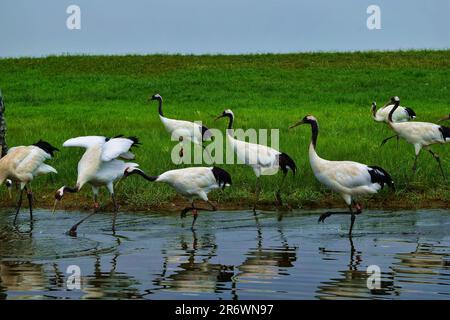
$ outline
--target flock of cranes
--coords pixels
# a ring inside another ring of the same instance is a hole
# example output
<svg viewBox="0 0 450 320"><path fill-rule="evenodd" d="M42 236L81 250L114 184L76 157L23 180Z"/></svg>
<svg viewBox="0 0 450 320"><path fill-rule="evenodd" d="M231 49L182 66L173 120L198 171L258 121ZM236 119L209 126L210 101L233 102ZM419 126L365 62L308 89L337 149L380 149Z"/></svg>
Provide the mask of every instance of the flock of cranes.
<svg viewBox="0 0 450 320"><path fill-rule="evenodd" d="M152 176L140 169L137 163L131 162L135 157L131 150L141 144L137 137L125 137L121 135L112 138L101 136L87 136L70 139L63 143L63 147L77 147L87 149L78 163L78 175L76 183L73 187L64 185L56 191L53 212L66 193L78 193L85 184L90 184L94 198L94 211L69 229L69 234L76 234L78 226L98 211L99 206L97 198L100 187L106 187L109 191L114 208L112 227L114 231L118 209L113 184L132 175L137 175L151 182L162 182L173 188L176 192L189 200L191 205L181 211L182 218L191 210L193 215L192 229L197 218L199 210L217 211L216 207L208 198L208 193L215 189L223 189L233 183L228 172L216 166L210 167L192 167L167 171L156 176ZM309 159L312 170L317 180L333 191L341 195L350 210L339 212L326 212L319 217L319 222L324 222L327 217L336 214L350 214L351 223L349 233L351 235L356 216L362 212L361 204L356 200L361 196L375 194L386 185L394 189L394 181L386 170L378 166L372 166L350 161L333 161L322 159L317 153L317 141L319 133L318 121L313 115L308 115L289 128L301 125L310 125L312 134L309 149ZM394 97L382 108L377 110L376 103L372 103L372 116L375 121L387 123L395 135L384 140L383 143L393 137L402 138L414 146L416 155L412 171L416 171L418 155L423 147L436 159L445 180L445 175L438 155L429 149L431 145L439 143L443 144L450 141L450 127L431 123L411 121L417 116L411 108L400 107L400 98ZM57 173L56 169L44 163L53 156L58 149L47 142L41 140L30 146L20 146L9 149L8 153L0 160L0 184L4 184L10 189L14 182L21 187L14 223L21 209L23 192L27 192L30 216L32 221L33 196L30 184L35 177L50 173ZM283 175L282 182L275 193L277 204L282 205L281 190L286 176L289 170L295 175L297 168L294 160L287 154L266 146L236 139L233 134L234 113L228 108L215 119L228 118L226 136L239 161L253 168L256 178L256 188L253 208L255 212L260 191L260 176L280 169ZM159 102L159 116L166 130L181 143L188 141L205 147L202 143L212 140L213 136L208 128L193 122L166 118L163 113L163 100L160 94L154 94L150 100ZM209 208L202 208L195 205L194 199L200 199L208 203ZM450 114L441 120L450 120ZM179 157L183 156L182 146Z"/></svg>

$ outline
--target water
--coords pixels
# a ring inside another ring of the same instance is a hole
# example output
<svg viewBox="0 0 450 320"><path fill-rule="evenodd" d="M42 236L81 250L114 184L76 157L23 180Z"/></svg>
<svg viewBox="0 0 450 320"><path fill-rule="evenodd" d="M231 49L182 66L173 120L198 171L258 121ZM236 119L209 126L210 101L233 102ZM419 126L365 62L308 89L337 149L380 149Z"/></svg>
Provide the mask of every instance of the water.
<svg viewBox="0 0 450 320"><path fill-rule="evenodd" d="M115 299L119 298L160 299L335 299L345 298L366 299L450 299L450 212L443 210L423 210L398 212L368 211L357 218L352 244L346 235L349 225L349 218L345 216L332 216L323 224L317 224L318 212L260 212L256 219L250 211L200 213L195 233L190 230L191 217L182 220L175 213L119 213L116 235L111 233L111 214L98 214L80 226L77 238L65 234L71 225L87 214L78 212L59 212L53 216L49 211L36 211L32 231L26 214L22 212L17 230L12 225L13 215L11 211L0 212L0 299ZM381 271L381 289L368 290L366 269L370 265L378 265ZM66 272L69 265L78 265L81 270L81 290L68 290L66 283L70 275Z"/></svg>

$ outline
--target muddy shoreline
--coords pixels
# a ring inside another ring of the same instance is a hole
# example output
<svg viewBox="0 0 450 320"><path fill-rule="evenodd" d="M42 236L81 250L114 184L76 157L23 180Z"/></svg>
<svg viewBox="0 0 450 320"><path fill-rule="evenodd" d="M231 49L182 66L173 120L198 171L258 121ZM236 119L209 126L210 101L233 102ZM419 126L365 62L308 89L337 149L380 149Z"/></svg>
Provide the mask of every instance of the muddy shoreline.
<svg viewBox="0 0 450 320"><path fill-rule="evenodd" d="M363 208L379 210L430 209L448 209L450 205L449 201L438 199L420 199L418 200L387 198L381 199L367 199L362 202ZM306 210L328 209L335 208L346 208L345 203L339 198L332 198L315 201L304 201L295 203L287 202L281 207L277 207L273 201L268 201L262 200L258 202L258 210L270 211L283 210L293 210L297 209ZM149 212L160 211L177 213L184 208L189 205L188 201L180 197L176 197L173 199L164 203L145 205L147 206L129 204L119 201L120 211L129 212ZM69 211L76 210L88 211L92 209L92 199L80 197L75 199L65 199L58 205L57 210L65 210ZM217 206L219 210L252 210L252 202L248 200L241 200L239 201L233 201L221 202L213 201ZM34 206L35 208L51 210L55 201L46 197L45 199L36 199ZM0 203L0 208L14 208L16 204L14 200L8 199L2 199ZM112 206L108 199L102 199L101 206L101 211L112 211ZM197 200L196 205L207 208L208 206L203 201ZM22 209L29 207L24 201Z"/></svg>

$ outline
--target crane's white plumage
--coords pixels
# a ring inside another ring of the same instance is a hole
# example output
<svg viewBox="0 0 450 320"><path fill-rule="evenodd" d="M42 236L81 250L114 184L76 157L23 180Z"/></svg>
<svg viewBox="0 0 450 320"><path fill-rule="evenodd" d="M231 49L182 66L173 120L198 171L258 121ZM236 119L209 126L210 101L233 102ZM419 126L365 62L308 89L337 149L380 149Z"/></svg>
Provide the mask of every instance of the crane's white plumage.
<svg viewBox="0 0 450 320"><path fill-rule="evenodd" d="M126 177L133 174L137 174L149 181L153 181L165 183L174 189L179 194L187 198L192 203L192 207L186 208L181 212L184 214L190 210L194 210L194 220L192 226L194 225L197 215L196 210L201 209L195 207L193 202L196 198L208 202L214 211L217 208L208 200L208 193L212 190L226 187L232 185L231 176L223 169L216 167L193 167L171 170L163 173L158 176L150 176L140 169L134 167L125 170L125 175Z"/></svg>
<svg viewBox="0 0 450 320"><path fill-rule="evenodd" d="M172 139L177 140L181 142L188 142L190 141L198 145L202 145L204 141L211 141L211 133L208 128L198 123L182 120L171 119L164 116L162 108L163 100L160 94L156 94L151 97L151 100L155 100L159 102L159 115L160 119L164 126L167 132L171 135ZM182 156L182 153L179 154Z"/></svg>
<svg viewBox="0 0 450 320"><path fill-rule="evenodd" d="M393 122L393 115L398 107L400 102L399 98L395 96L395 104L388 117L389 125L396 134L414 146L415 150L415 159L413 169L415 172L417 164L417 159L423 147L428 150L437 161L439 165L442 175L446 177L442 168L439 156L427 148L434 144L444 144L450 141L450 128L448 127L426 122L407 122L399 123Z"/></svg>
<svg viewBox="0 0 450 320"><path fill-rule="evenodd" d="M74 188L64 186L57 190L55 197L55 210L57 202L61 200L66 192L77 193L87 182L91 185L94 196L94 205L96 210L98 208L97 197L100 187L105 186L108 190L111 196L115 210L115 216L118 209L115 199L114 190L114 182L122 178L126 169L139 166L137 164L116 159L123 158L129 160L134 159L134 154L130 153L130 148L139 144L137 137L125 137L119 136L112 138L107 138L103 136L85 136L70 139L63 143L63 147L81 147L87 149L78 163L78 175L76 184ZM71 233L75 233L78 224L71 228ZM113 230L115 226L115 217L114 215L113 226Z"/></svg>
<svg viewBox="0 0 450 320"><path fill-rule="evenodd" d="M13 181L20 184L20 196L14 221L15 222L21 206L23 190L26 189L30 208L30 217L32 220L32 193L31 188L29 185L36 176L44 175L50 173L57 173L56 169L49 165L44 163L47 160L51 159L57 149L47 142L41 140L34 144L29 146L19 146L10 148L5 156L0 159L0 185L4 183L7 179L7 186L10 187Z"/></svg>
<svg viewBox="0 0 450 320"><path fill-rule="evenodd" d="M264 145L239 140L234 137L233 132L234 113L229 109L227 109L219 116L216 119L224 117L229 117L229 122L227 132L227 140L230 145L236 154L239 163L246 164L252 168L257 178L256 187L256 194L254 206L254 211L255 209L259 194L259 177L262 175L274 175L280 168L283 172L283 182L288 170L291 170L295 175L296 169L295 162L286 154L275 149ZM280 187L276 193L277 202L281 204Z"/></svg>
<svg viewBox="0 0 450 320"><path fill-rule="evenodd" d="M312 129L312 137L309 149L309 158L311 167L317 180L336 193L340 194L350 209L351 218L351 224L349 233L351 234L355 217L351 206L355 197L372 194L375 194L387 184L393 187L393 181L389 174L382 168L375 166L369 166L357 162L347 161L331 161L323 159L316 153L316 144L319 131L317 119L310 115L305 117L300 122L290 127L292 128L298 125L305 124L310 124ZM329 212L322 215L318 221L324 221L329 215L334 214ZM357 204L357 214L361 213L361 206Z"/></svg>
<svg viewBox="0 0 450 320"><path fill-rule="evenodd" d="M388 118L390 111L394 108L395 100L394 102L395 96L391 101L381 108L377 110L377 107L375 102L372 103L372 116L375 121L388 123ZM399 106L395 111L392 118L394 122L398 123L399 122L406 122L412 120L416 118L416 114L411 108Z"/></svg>

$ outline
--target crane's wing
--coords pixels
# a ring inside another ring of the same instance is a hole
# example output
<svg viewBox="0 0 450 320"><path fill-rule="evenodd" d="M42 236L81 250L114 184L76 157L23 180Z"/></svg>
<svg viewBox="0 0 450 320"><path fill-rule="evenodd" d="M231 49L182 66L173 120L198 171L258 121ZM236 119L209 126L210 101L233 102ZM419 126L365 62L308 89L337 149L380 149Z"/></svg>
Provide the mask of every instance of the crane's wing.
<svg viewBox="0 0 450 320"><path fill-rule="evenodd" d="M82 136L84 137L79 137L70 139L66 141L63 143L63 147L79 147L86 148L86 149L97 144L104 144L106 140L106 138L102 136Z"/></svg>
<svg viewBox="0 0 450 320"><path fill-rule="evenodd" d="M30 173L34 174L43 163L46 159L51 159L51 155L50 155L38 147L33 146L29 146L27 149L27 154L21 161L17 163L16 172L21 173Z"/></svg>
<svg viewBox="0 0 450 320"><path fill-rule="evenodd" d="M119 156L124 158L130 160L134 158L133 154L128 151L133 145L138 143L136 138L125 138L119 137L121 138L113 138L109 140L104 144L101 157L102 161L110 161L119 157Z"/></svg>

